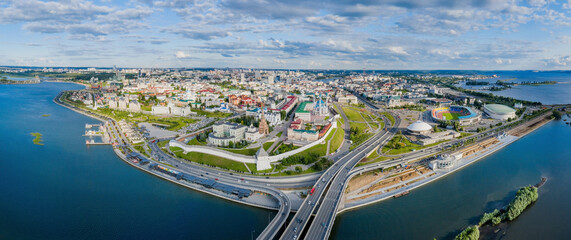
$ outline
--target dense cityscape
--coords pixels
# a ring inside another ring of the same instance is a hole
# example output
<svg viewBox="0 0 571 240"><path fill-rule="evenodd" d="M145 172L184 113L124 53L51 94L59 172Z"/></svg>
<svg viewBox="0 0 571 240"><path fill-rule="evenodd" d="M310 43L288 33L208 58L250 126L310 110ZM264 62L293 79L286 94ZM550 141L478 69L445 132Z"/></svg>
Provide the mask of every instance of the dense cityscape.
<svg viewBox="0 0 571 240"><path fill-rule="evenodd" d="M568 221L571 210L570 174L571 96L571 0L412 1L408 0L351 1L243 0L0 0L0 155L0 213L0 239L228 239L289 240L404 239L505 240L567 239L571 232Z"/></svg>
<svg viewBox="0 0 571 240"><path fill-rule="evenodd" d="M360 207L390 198L402 197L414 189L458 170L506 146L553 119L559 119L568 109L566 105L547 106L540 103L497 96L463 88L476 82L494 81L498 75L468 74L424 74L408 72L302 71L243 69L88 69L2 67L6 84L39 84L43 82L70 82L85 86L82 90L64 91L54 98L55 103L99 120L103 124L86 124L86 145L112 145L117 155L127 163L139 169L190 188L229 200L257 207L278 210L278 214L259 235L259 239L296 239L302 236L309 239L323 239L329 236L336 213ZM458 238L480 235L476 228L467 228ZM30 79L35 81L10 80L6 77ZM33 143L41 144L41 132Z"/></svg>

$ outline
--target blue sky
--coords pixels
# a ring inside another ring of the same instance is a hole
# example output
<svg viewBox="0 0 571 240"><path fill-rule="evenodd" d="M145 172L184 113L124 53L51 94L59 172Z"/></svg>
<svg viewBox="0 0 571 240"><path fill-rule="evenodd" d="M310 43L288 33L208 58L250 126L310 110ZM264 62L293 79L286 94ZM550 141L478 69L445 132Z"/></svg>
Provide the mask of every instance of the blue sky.
<svg viewBox="0 0 571 240"><path fill-rule="evenodd" d="M130 0L122 1L100 0L0 0L0 65L37 66L109 67L115 65L122 67L227 67L313 69L470 69L493 70L509 69L571 70L571 0L560 1L542 0L517 1L511 0L370 0L360 1L340 0L318 1L296 0L223 0L215 1L155 0Z"/></svg>

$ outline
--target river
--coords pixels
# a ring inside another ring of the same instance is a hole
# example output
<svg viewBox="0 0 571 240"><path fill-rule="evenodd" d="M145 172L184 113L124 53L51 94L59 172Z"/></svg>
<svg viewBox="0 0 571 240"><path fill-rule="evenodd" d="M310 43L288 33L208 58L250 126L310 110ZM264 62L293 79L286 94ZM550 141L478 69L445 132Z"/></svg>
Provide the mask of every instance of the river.
<svg viewBox="0 0 571 240"><path fill-rule="evenodd" d="M119 159L109 146L86 146L83 135L85 123L98 122L53 103L51 99L63 90L81 89L82 86L66 83L42 83L30 85L0 85L0 131L2 142L0 146L0 170L0 190L3 194L0 198L0 238L5 239L250 239L253 230L255 236L263 230L275 212L241 205L187 189L134 169ZM512 198L519 187L538 182L541 176L549 177L548 181L540 190L539 200L507 229L507 239L562 239L571 234L567 221L571 211L571 192L565 190L571 183L570 145L571 127L560 121L554 121L494 154L464 169L397 199L392 199L340 214L336 220L332 234L333 239L449 239L464 227L476 223L483 212L492 210ZM44 146L33 145L31 132L43 133Z"/></svg>
<svg viewBox="0 0 571 240"><path fill-rule="evenodd" d="M508 89L500 91L483 91L497 95L532 101L536 101L545 104L571 104L571 71L495 71L493 72L483 72L484 74L489 75L497 74L499 78L486 79L477 81L484 81L492 83L492 84L499 80L503 80L514 83L523 82L532 82L555 81L559 83L555 84L550 84L533 86L529 85L524 85L514 86ZM466 88L477 89L483 86L461 86Z"/></svg>
<svg viewBox="0 0 571 240"><path fill-rule="evenodd" d="M260 233L268 223L268 215L275 212L242 205L190 190L142 172L121 161L114 153L111 146L86 146L84 137L85 123L98 123L96 121L55 104L51 101L61 90L81 89L82 86L66 83L43 83L30 85L0 85L0 136L2 140L0 146L0 168L2 172L0 176L0 239L250 239L253 231ZM33 145L31 132L43 133L44 146Z"/></svg>
<svg viewBox="0 0 571 240"><path fill-rule="evenodd" d="M541 177L547 177L548 181L539 191L539 200L509 225L505 239L567 239L571 232L568 221L571 210L571 193L567 190L571 182L571 162L569 158L571 154L571 127L560 120L551 122L494 154L444 178L413 191L409 194L397 199L391 199L375 204L340 214L337 218L332 233L332 239L451 239L467 226L477 224L482 214L504 205L510 201L520 187L537 183Z"/></svg>

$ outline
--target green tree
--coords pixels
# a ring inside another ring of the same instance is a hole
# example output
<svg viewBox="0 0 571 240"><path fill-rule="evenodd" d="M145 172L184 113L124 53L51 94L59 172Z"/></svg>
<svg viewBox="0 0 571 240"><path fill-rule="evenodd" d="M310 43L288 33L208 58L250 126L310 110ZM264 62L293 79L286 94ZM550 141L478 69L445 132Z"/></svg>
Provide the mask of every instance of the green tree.
<svg viewBox="0 0 571 240"><path fill-rule="evenodd" d="M301 173L303 171L302 167L298 166L297 167L296 165L295 170L297 173Z"/></svg>
<svg viewBox="0 0 571 240"><path fill-rule="evenodd" d="M562 117L562 116L561 112L557 110L553 110L552 113L554 118L557 119L561 119Z"/></svg>
<svg viewBox="0 0 571 240"><path fill-rule="evenodd" d="M454 238L456 239L454 240L478 240L479 238L479 230L477 226L471 226L467 228Z"/></svg>

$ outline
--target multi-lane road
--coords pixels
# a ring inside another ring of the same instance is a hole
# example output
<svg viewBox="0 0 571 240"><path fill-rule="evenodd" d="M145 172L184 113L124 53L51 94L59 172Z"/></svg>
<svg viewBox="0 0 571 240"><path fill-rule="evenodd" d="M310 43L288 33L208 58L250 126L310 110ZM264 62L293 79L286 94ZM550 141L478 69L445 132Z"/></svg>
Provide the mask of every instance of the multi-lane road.
<svg viewBox="0 0 571 240"><path fill-rule="evenodd" d="M395 128L391 128L389 131L385 132L368 144L364 144L360 146L361 149L357 150L354 155L352 154L345 164L343 169L341 169L332 181L327 192L322 200L319 208L313 220L313 221L306 234L306 239L327 239L336 216L338 207L342 200L343 192L345 188L346 180L352 169L355 165L378 147L383 145L392 138L393 135L397 132Z"/></svg>
<svg viewBox="0 0 571 240"><path fill-rule="evenodd" d="M333 192L342 191L340 184L336 180L338 175L346 176L355 164L372 152L377 147L390 139L396 130L391 128L391 131L379 131L369 139L353 150L344 155L320 177L310 193L306 198L285 230L280 239L297 239L302 233L314 211L319 208L318 214L330 211L332 207L337 206L338 202L333 201L333 199L328 192ZM328 226L333 225L331 221L325 220L317 224L320 226ZM323 201L320 200L325 193L325 197ZM312 226L316 224L315 219Z"/></svg>

